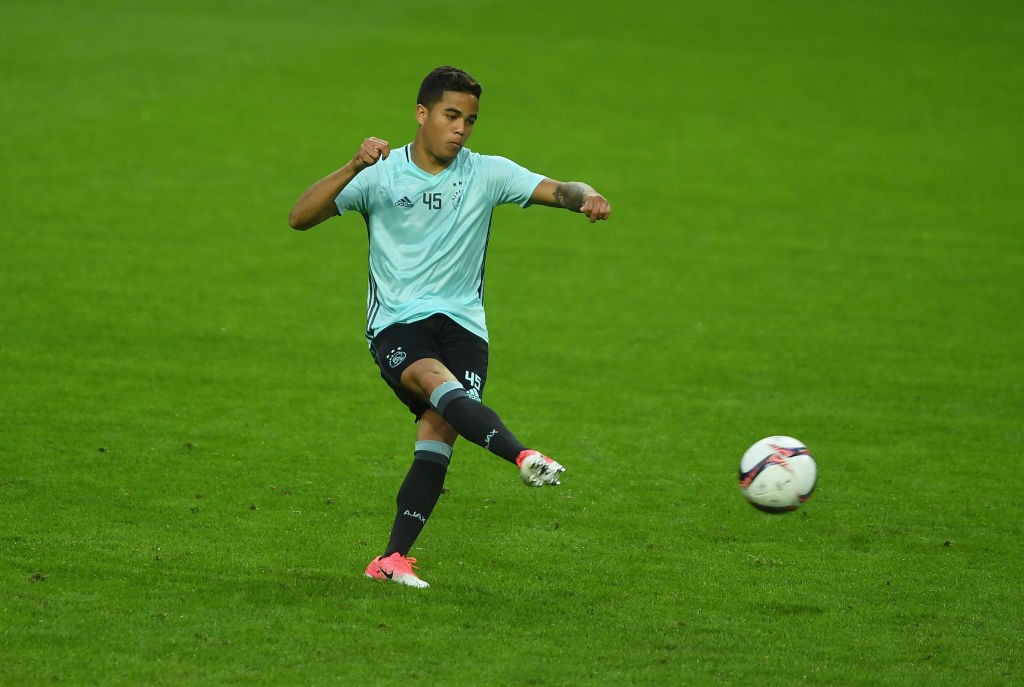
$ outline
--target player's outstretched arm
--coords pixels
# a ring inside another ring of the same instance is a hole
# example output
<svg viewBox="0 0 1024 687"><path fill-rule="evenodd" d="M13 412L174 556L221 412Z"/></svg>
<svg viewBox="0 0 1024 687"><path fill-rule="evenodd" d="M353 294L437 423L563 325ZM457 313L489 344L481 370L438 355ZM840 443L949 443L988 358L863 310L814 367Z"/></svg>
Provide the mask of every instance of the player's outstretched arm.
<svg viewBox="0 0 1024 687"><path fill-rule="evenodd" d="M599 220L606 220L610 217L611 208L609 202L591 186L582 182L562 182L550 179L544 179L536 188L530 198L532 203L555 207L563 208L584 214L593 223Z"/></svg>
<svg viewBox="0 0 1024 687"><path fill-rule="evenodd" d="M363 141L358 151L346 165L309 187L296 202L289 213L289 224L293 229L306 230L339 213L334 201L338 195L358 173L367 167L389 156L390 150L388 142L382 139L371 137Z"/></svg>

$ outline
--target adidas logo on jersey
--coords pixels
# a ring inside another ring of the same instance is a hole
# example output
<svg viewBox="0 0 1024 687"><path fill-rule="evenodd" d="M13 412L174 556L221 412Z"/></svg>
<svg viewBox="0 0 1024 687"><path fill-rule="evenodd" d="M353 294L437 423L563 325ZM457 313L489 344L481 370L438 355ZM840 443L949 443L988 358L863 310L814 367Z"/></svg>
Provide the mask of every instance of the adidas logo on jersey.
<svg viewBox="0 0 1024 687"><path fill-rule="evenodd" d="M413 203L407 196L403 196L402 198L395 202L394 206L401 207L410 208L415 207Z"/></svg>

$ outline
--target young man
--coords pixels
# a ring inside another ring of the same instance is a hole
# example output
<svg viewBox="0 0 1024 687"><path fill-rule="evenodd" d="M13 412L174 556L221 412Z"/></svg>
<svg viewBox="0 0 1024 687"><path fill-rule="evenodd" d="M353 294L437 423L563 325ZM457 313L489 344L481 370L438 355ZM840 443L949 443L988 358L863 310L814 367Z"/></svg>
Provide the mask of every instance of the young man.
<svg viewBox="0 0 1024 687"><path fill-rule="evenodd" d="M583 213L592 223L610 217L610 203L586 183L564 183L540 176L504 158L477 154L465 147L477 120L482 88L468 73L452 67L439 67L422 81L415 112L418 127L412 143L393 150L387 140L370 136L346 165L309 187L290 211L289 223L294 229L305 230L353 209L365 219L369 240L369 286L366 336L382 377L418 420L413 462L397 494L397 513L386 550L366 567L366 576L416 587L429 587L414 571L415 559L406 557L440 496L456 438L460 435L516 465L527 486L557 485L564 466L521 443L481 399L487 376L488 338L483 306L484 263L493 208L503 203L539 204Z"/></svg>

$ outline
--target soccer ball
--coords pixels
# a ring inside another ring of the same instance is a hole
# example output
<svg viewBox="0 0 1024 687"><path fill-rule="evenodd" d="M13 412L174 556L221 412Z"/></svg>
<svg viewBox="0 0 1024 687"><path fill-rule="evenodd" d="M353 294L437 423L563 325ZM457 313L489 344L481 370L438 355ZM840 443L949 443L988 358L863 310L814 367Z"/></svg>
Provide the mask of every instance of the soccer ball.
<svg viewBox="0 0 1024 687"><path fill-rule="evenodd" d="M811 496L817 480L817 468L813 457L804 444L795 438L784 436L771 436L758 441L749 448L742 457L739 469L739 482L741 491L751 505L760 510L770 513L783 513L795 510Z"/></svg>

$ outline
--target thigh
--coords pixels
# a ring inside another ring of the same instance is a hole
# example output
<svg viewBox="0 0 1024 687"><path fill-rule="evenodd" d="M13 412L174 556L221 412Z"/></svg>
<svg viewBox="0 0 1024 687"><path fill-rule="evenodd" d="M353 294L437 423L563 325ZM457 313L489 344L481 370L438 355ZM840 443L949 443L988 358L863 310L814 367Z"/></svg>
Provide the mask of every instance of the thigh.
<svg viewBox="0 0 1024 687"><path fill-rule="evenodd" d="M429 404L404 386L401 380L403 372L419 359L441 359L442 353L436 335L427 321L397 324L388 327L378 334L371 343L370 352L378 367L382 378L399 398L419 420L425 411L429 408Z"/></svg>
<svg viewBox="0 0 1024 687"><path fill-rule="evenodd" d="M381 372L381 376L399 398L419 420L430 405L402 384L402 374L414 363L420 360L431 359L440 361L466 389L471 398L481 400L487 376L489 354L487 342L443 315L436 315L418 322L397 324L387 327L372 340L370 351Z"/></svg>
<svg viewBox="0 0 1024 687"><path fill-rule="evenodd" d="M423 359L443 359L442 345L438 337L437 324L432 317L418 322L394 324L381 331L373 340L370 347L371 353L381 371L382 377L393 386L401 386L402 373L412 364Z"/></svg>
<svg viewBox="0 0 1024 687"><path fill-rule="evenodd" d="M482 397L487 378L489 358L489 349L486 341L449 319L439 335L443 356L440 360L466 389L469 396L479 401Z"/></svg>

